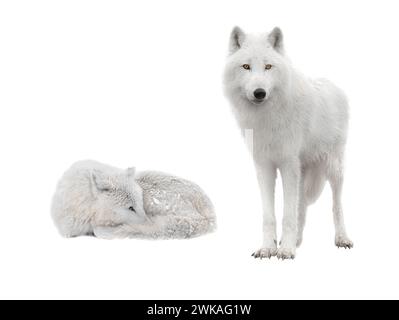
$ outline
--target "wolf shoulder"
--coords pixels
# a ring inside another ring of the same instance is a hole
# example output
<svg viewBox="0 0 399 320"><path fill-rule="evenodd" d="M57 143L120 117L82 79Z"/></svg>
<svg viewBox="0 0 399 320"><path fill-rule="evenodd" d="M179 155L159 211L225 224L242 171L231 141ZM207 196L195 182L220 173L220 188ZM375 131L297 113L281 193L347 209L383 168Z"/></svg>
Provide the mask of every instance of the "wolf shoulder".
<svg viewBox="0 0 399 320"><path fill-rule="evenodd" d="M349 109L348 100L344 91L329 80L322 78L309 80L309 92L306 107L304 104L302 107L307 109L307 118L306 145L316 147L317 150L312 150L313 153L318 153L322 151L327 154L328 150L319 150L327 146L330 148L337 145L344 145L347 138L347 133L349 118Z"/></svg>
<svg viewBox="0 0 399 320"><path fill-rule="evenodd" d="M339 87L334 83L328 79L324 78L317 78L313 79L310 79L309 82L313 90L313 96L320 101L315 101L319 106L323 106L327 107L333 111L339 111L347 113L349 108L349 104L347 96L343 89Z"/></svg>

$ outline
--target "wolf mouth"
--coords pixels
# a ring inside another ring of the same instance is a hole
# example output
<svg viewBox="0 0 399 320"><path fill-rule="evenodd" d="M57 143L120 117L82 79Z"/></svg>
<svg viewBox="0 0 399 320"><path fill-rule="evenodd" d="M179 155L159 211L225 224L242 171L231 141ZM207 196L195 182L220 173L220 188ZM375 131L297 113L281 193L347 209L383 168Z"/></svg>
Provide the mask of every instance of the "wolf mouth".
<svg viewBox="0 0 399 320"><path fill-rule="evenodd" d="M251 99L250 102L255 105L258 106L262 105L266 100L266 99L259 100Z"/></svg>

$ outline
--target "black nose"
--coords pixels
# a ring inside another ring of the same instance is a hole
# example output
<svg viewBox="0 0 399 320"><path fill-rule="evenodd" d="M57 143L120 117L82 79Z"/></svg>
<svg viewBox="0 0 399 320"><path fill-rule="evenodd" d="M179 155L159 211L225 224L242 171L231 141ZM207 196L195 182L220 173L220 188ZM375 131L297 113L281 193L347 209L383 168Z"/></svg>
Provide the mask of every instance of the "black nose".
<svg viewBox="0 0 399 320"><path fill-rule="evenodd" d="M255 90L254 93L253 92L255 98L259 100L263 100L266 96L266 91L263 89L259 88Z"/></svg>

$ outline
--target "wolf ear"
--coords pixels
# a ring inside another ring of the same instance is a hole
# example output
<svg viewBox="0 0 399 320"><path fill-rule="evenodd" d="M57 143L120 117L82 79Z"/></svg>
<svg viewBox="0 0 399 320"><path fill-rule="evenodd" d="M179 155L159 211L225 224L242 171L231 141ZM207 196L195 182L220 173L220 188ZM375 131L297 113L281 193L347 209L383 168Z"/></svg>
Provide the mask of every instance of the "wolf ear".
<svg viewBox="0 0 399 320"><path fill-rule="evenodd" d="M279 27L275 27L269 34L268 36L268 40L273 47L277 52L282 53L284 52L283 38L283 34L281 29Z"/></svg>
<svg viewBox="0 0 399 320"><path fill-rule="evenodd" d="M129 178L134 177L136 173L136 169L135 167L131 167L127 169L127 174Z"/></svg>
<svg viewBox="0 0 399 320"><path fill-rule="evenodd" d="M95 169L92 172L92 179L95 186L98 191L106 192L111 190L113 186L110 176L99 170Z"/></svg>
<svg viewBox="0 0 399 320"><path fill-rule="evenodd" d="M245 34L242 30L242 29L236 26L236 27L232 30L230 38L229 51L231 55L233 53L240 49L245 39Z"/></svg>

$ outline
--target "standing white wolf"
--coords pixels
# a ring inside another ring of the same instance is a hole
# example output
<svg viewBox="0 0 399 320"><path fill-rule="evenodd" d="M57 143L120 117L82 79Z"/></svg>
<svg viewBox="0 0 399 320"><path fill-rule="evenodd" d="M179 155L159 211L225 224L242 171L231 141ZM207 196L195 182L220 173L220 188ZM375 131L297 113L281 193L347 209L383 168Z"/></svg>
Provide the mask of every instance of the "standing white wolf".
<svg viewBox="0 0 399 320"><path fill-rule="evenodd" d="M320 195L327 179L331 185L333 196L333 212L336 232L335 243L338 247L352 248L353 244L348 237L345 228L341 202L343 179L343 160L347 134L348 120L348 104L344 93L330 82L324 79L310 80L294 69L284 52L283 35L281 29L275 28L271 33L256 35L246 34L238 26L232 30L230 41L230 52L225 71L224 80L225 92L233 107L233 111L241 128L253 130L253 155L263 203L263 225L264 235L262 248L254 253L255 258L261 258L275 256L282 259L294 259L297 246L301 245L307 209ZM284 208L282 234L279 249L277 245L276 220L274 210L274 192L277 169L281 173L284 195Z"/></svg>

